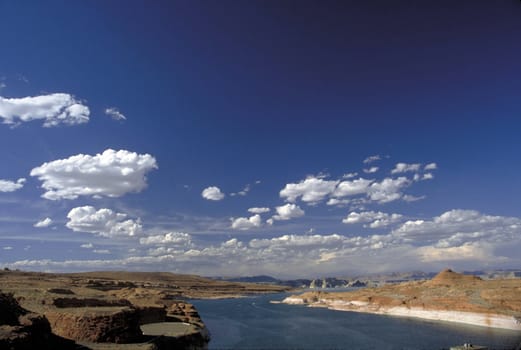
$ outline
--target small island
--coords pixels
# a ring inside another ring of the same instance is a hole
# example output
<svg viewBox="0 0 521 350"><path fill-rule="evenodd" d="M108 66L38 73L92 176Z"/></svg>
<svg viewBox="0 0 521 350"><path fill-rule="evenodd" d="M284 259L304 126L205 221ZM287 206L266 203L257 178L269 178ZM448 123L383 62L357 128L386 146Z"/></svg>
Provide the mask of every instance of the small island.
<svg viewBox="0 0 521 350"><path fill-rule="evenodd" d="M323 307L335 310L421 318L423 319L456 322L480 326L516 330L521 330L521 279L504 279L484 280L476 276L462 274L448 269L441 272L430 280L407 282L372 288L364 288L347 292L330 292L314 291L288 297L282 301L287 304L301 304L313 307Z"/></svg>

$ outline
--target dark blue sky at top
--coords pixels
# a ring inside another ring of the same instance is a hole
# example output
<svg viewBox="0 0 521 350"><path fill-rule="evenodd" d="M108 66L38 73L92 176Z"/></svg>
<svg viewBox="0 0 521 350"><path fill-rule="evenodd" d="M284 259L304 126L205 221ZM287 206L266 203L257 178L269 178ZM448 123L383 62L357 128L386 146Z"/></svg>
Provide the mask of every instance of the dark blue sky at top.
<svg viewBox="0 0 521 350"><path fill-rule="evenodd" d="M453 208L467 208L500 215L521 216L520 149L521 117L521 4L517 1L123 1L0 1L0 76L7 86L0 91L3 97L20 97L57 92L67 92L86 102L91 110L91 122L82 126L42 129L38 121L15 128L0 125L0 179L28 178L28 185L16 195L29 199L42 194L26 188L39 186L37 179L27 176L31 169L45 162L81 153L94 154L110 148L153 154L160 168L148 174L149 186L144 192L123 197L124 204L149 215L174 215L178 212L212 216L245 216L247 207L282 205L278 193L286 184L322 172L339 179L345 172L361 171L363 159L373 154L388 155L380 165L388 171L398 162L437 162L439 169L432 183L419 185L410 191L428 199L412 203L391 203L382 209L406 210L412 215L436 215ZM229 198L220 204L202 200L201 189L215 184L229 194L257 181L263 182L252 188L251 197ZM102 113L104 109L116 105L127 117L126 122L114 122ZM83 201L76 200L61 205L64 212ZM312 208L320 217L332 208ZM337 223L324 226L334 232L342 230ZM345 210L335 214L345 216Z"/></svg>

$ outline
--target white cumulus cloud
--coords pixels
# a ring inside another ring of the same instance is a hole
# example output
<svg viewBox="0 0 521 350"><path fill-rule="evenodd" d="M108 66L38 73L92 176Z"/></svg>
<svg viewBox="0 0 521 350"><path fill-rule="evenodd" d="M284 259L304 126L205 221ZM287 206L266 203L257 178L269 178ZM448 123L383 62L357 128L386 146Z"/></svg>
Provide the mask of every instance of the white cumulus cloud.
<svg viewBox="0 0 521 350"><path fill-rule="evenodd" d="M434 178L434 175L431 173L425 173L424 175L423 173L422 180L430 180Z"/></svg>
<svg viewBox="0 0 521 350"><path fill-rule="evenodd" d="M331 198L327 201L326 205L331 206L338 206L340 207L345 206L351 203L353 201L350 199L343 199Z"/></svg>
<svg viewBox="0 0 521 350"><path fill-rule="evenodd" d="M140 244L145 245L179 245L181 246L190 245L192 239L191 235L186 233L180 232L168 232L168 233L157 235L153 235L145 237L140 238Z"/></svg>
<svg viewBox="0 0 521 350"><path fill-rule="evenodd" d="M289 203L287 204L282 206L278 206L274 209L276 209L277 214L272 217L273 220L289 220L295 218L301 217L305 215L305 213L300 207L295 204L291 204Z"/></svg>
<svg viewBox="0 0 521 350"><path fill-rule="evenodd" d="M421 164L417 163L410 164L406 163L397 163L394 168L391 172L392 174L408 172L416 172L420 171L421 168Z"/></svg>
<svg viewBox="0 0 521 350"><path fill-rule="evenodd" d="M105 108L105 114L109 116L114 120L124 120L128 119L115 107Z"/></svg>
<svg viewBox="0 0 521 350"><path fill-rule="evenodd" d="M375 166L365 169L363 169L364 172L369 174L372 173L376 173L379 169L379 167Z"/></svg>
<svg viewBox="0 0 521 350"><path fill-rule="evenodd" d="M53 222L54 221L50 218L48 217L44 219L39 221L33 225L34 227L38 228L42 228L49 227Z"/></svg>
<svg viewBox="0 0 521 350"><path fill-rule="evenodd" d="M242 190L235 193L230 193L231 196L246 196L251 189L251 185L249 184L247 184Z"/></svg>
<svg viewBox="0 0 521 350"><path fill-rule="evenodd" d="M248 212L255 214L259 214L266 213L270 211L270 208L264 207L253 207L248 209Z"/></svg>
<svg viewBox="0 0 521 350"><path fill-rule="evenodd" d="M34 120L44 120L43 127L53 127L61 124L70 125L75 125L89 122L90 113L89 108L75 99L72 95L64 93L55 93L51 94L30 97L16 98L5 98L0 96L0 119L5 124L15 125Z"/></svg>
<svg viewBox="0 0 521 350"><path fill-rule="evenodd" d="M367 191L368 196L371 200L376 201L380 203L385 203L400 199L403 197L402 189L409 186L411 183L411 181L405 177L400 177L396 178L386 178L379 182L375 182L371 184Z"/></svg>
<svg viewBox="0 0 521 350"><path fill-rule="evenodd" d="M13 192L22 188L23 188L24 184L25 184L26 180L25 178L21 178L16 181L17 182L13 181L0 179L0 192Z"/></svg>
<svg viewBox="0 0 521 350"><path fill-rule="evenodd" d="M342 179L350 179L355 177L359 174L356 172L350 172L352 173L347 173L342 176Z"/></svg>
<svg viewBox="0 0 521 350"><path fill-rule="evenodd" d="M56 160L44 164L31 170L30 175L36 177L43 182L42 186L46 191L41 197L51 200L66 199L74 199L79 196L110 197L118 197L130 192L139 192L147 186L145 174L158 167L155 158L148 154L139 154L125 150L116 151L108 148L101 154L92 155L78 154L65 159Z"/></svg>
<svg viewBox="0 0 521 350"><path fill-rule="evenodd" d="M349 213L347 217L341 221L346 224L355 224L362 223L366 224L369 223L369 225L363 225L372 228L378 228L385 227L397 222L401 221L403 216L400 214L390 214L382 212L368 211L363 212L353 212Z"/></svg>
<svg viewBox="0 0 521 350"><path fill-rule="evenodd" d="M426 165L425 164L424 170L436 170L437 168L437 164L435 163L430 163Z"/></svg>
<svg viewBox="0 0 521 350"><path fill-rule="evenodd" d="M290 202L295 202L300 196L302 201L310 203L316 203L322 200L332 193L339 181L325 180L319 177L309 177L298 183L294 183L286 184L285 188L280 191L280 196Z"/></svg>
<svg viewBox="0 0 521 350"><path fill-rule="evenodd" d="M233 218L231 219L232 223L231 227L233 228L231 229L242 230L248 230L253 228L260 227L262 222L259 214L256 214L248 218L243 217L237 218Z"/></svg>
<svg viewBox="0 0 521 350"><path fill-rule="evenodd" d="M75 207L68 213L67 217L69 220L66 224L67 227L77 232L85 232L95 234L106 237L133 236L139 235L142 231L142 226L140 220L127 219L127 215L123 213L117 213L110 209L104 208L97 210L91 206Z"/></svg>
<svg viewBox="0 0 521 350"><path fill-rule="evenodd" d="M405 201L408 202L412 202L420 200L425 199L425 196L417 196L409 195L405 195L401 198Z"/></svg>
<svg viewBox="0 0 521 350"><path fill-rule="evenodd" d="M381 156L379 155L372 155L374 156L370 156L365 159L364 159L363 163L365 164L369 164L373 162L381 159Z"/></svg>
<svg viewBox="0 0 521 350"><path fill-rule="evenodd" d="M204 189L201 194L202 197L208 200L218 201L223 199L226 195L221 191L219 187L215 186L211 186Z"/></svg>
<svg viewBox="0 0 521 350"><path fill-rule="evenodd" d="M369 187L373 180L361 178L353 180L348 180L340 182L332 194L332 196L337 198L356 195L363 194L367 193Z"/></svg>

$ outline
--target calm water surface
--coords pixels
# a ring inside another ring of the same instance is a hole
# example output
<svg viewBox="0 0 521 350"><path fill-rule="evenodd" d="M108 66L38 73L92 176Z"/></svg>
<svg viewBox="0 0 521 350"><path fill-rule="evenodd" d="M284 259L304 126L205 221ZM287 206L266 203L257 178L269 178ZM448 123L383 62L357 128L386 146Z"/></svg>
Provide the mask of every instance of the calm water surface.
<svg viewBox="0 0 521 350"><path fill-rule="evenodd" d="M366 349L446 349L454 345L461 345L466 342L487 346L491 349L515 349L521 342L521 334L517 332L462 325L452 323L425 321L414 319L338 311L294 305L270 304L270 300L282 300L287 294L274 294L266 296L261 296L238 299L212 300L194 300L193 302L211 333L212 339L209 345L210 349Z"/></svg>

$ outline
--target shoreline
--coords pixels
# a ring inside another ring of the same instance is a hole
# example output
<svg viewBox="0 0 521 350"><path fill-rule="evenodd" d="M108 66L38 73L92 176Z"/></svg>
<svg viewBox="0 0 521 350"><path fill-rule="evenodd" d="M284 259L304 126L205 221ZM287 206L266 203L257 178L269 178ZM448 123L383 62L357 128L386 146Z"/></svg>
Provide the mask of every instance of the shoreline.
<svg viewBox="0 0 521 350"><path fill-rule="evenodd" d="M281 303L292 305L306 305L309 307L322 307L337 311L345 311L376 314L400 317L418 318L428 320L450 322L465 324L469 325L521 331L521 319L508 315L471 312L452 310L446 310L426 309L415 307L410 307L396 306L388 307L363 301L349 301L330 299L320 299L317 301L309 302L308 300L298 296L290 296L281 301Z"/></svg>

